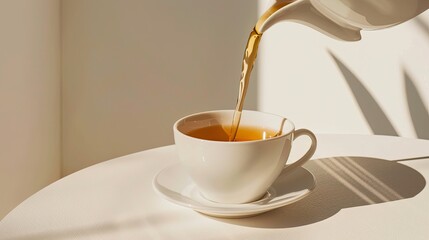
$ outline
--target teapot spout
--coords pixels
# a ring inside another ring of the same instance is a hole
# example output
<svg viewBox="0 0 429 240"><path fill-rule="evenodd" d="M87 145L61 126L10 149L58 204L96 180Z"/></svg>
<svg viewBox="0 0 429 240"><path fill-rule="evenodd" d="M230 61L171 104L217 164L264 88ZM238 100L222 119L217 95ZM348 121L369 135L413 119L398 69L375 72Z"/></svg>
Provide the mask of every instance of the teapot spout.
<svg viewBox="0 0 429 240"><path fill-rule="evenodd" d="M270 8L266 12L259 20L255 26L255 30L260 33L263 33L275 24L281 21L293 21L310 27L333 38L346 41L357 41L361 39L360 28L358 28L344 24L337 23L325 16L316 9L309 0L300 0L292 2L283 0L284 1L279 1Z"/></svg>

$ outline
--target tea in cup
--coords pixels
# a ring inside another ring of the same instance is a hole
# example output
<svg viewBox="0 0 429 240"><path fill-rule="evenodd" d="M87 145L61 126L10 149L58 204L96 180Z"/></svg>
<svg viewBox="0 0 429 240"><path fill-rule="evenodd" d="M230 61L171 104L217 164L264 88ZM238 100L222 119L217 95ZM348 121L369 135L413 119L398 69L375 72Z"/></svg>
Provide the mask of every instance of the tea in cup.
<svg viewBox="0 0 429 240"><path fill-rule="evenodd" d="M295 130L294 124L289 120L277 115L255 111L243 111L235 141L229 141L231 122L234 112L233 110L217 110L189 115L177 121L174 125L174 138L180 161L202 196L211 201L219 203L231 203L236 204L247 203L258 200L264 196L269 188L283 171L289 171L302 165L309 160L316 150L317 140L314 134L306 129ZM300 136L308 136L311 140L311 145L305 154L298 160L290 164L286 165L292 146L293 141Z"/></svg>

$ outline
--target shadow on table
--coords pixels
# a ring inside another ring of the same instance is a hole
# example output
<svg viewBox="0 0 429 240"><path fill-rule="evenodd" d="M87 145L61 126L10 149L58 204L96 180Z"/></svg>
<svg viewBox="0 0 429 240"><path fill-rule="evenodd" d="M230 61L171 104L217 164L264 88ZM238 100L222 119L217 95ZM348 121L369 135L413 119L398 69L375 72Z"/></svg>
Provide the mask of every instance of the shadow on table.
<svg viewBox="0 0 429 240"><path fill-rule="evenodd" d="M415 196L424 189L426 182L423 176L416 170L400 163L401 160L393 161L363 157L336 157L313 160L303 166L310 171L315 177L317 184L315 190L308 196L302 200L292 204L267 213L252 217L239 219L230 219L212 218L219 221L244 226L264 228L285 228L306 225L321 221L334 215L342 209L407 199ZM426 158L404 159L405 160L417 160Z"/></svg>

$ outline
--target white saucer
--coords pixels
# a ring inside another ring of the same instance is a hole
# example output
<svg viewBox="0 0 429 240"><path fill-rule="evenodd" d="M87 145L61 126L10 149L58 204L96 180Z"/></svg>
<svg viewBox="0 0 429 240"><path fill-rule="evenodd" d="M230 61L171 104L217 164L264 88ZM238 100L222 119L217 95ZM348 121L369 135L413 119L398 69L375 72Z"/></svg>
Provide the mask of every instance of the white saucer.
<svg viewBox="0 0 429 240"><path fill-rule="evenodd" d="M153 180L153 186L156 192L162 197L174 203L194 210L207 215L218 217L230 218L245 217L255 215L275 209L295 202L302 199L306 196L314 189L316 184L313 176L309 171L304 168L300 167L291 172L283 172L268 191L266 195L260 200L251 203L241 204L223 204L210 201L201 196L196 187L192 181L180 165L174 165L163 169L157 174Z"/></svg>

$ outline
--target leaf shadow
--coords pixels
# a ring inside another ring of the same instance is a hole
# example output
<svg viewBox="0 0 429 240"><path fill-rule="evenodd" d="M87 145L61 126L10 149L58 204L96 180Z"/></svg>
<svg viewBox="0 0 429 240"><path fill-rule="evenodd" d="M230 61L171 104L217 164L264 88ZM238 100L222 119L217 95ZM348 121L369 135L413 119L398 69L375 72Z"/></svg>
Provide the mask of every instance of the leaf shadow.
<svg viewBox="0 0 429 240"><path fill-rule="evenodd" d="M425 33L428 38L429 36L429 26L425 23L424 19L423 21L420 17L418 17L414 19L414 21L417 25L422 31L423 32Z"/></svg>
<svg viewBox="0 0 429 240"><path fill-rule="evenodd" d="M414 127L415 132L418 138L423 139L429 139L429 114L427 109L417 88L414 82L410 76L404 68L403 72L405 89L407 100L409 113Z"/></svg>
<svg viewBox="0 0 429 240"><path fill-rule="evenodd" d="M373 133L377 135L384 135L399 136L397 132L389 119L380 106L374 98L367 89L351 70L340 60L330 51L328 49L328 52L335 62L343 75L347 83L355 98L360 109Z"/></svg>

